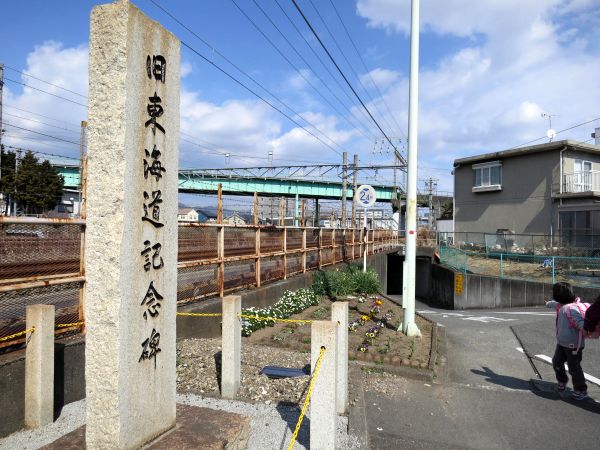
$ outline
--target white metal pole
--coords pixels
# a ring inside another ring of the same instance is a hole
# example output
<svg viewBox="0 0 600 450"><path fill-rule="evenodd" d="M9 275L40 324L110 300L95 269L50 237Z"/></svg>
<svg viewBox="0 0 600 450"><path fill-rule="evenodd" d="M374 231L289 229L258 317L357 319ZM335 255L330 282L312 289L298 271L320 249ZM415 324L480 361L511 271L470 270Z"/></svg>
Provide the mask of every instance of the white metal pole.
<svg viewBox="0 0 600 450"><path fill-rule="evenodd" d="M420 336L420 331L415 322L415 289L416 255L417 211L417 163L418 159L417 146L418 116L418 78L419 56L419 0L411 0L411 41L410 64L409 101L408 161L408 165L406 225L406 242L405 265L406 271L402 280L407 284L403 290L406 294L406 299L403 299L404 310L403 323L403 332L408 336Z"/></svg>
<svg viewBox="0 0 600 450"><path fill-rule="evenodd" d="M367 241L368 243L367 221L367 210L368 209L364 208L363 213L363 239L364 243L363 248L364 248L363 257L363 272L366 272L367 262L367 252L368 248Z"/></svg>

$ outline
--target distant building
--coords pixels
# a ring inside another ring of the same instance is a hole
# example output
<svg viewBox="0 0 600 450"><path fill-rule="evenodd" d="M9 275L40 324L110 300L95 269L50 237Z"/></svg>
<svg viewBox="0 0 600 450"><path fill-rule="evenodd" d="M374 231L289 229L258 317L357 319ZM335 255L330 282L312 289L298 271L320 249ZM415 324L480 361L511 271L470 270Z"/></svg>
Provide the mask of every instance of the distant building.
<svg viewBox="0 0 600 450"><path fill-rule="evenodd" d="M224 219L224 223L232 225L245 225L249 222L247 221L248 217L244 217L239 213L234 211L233 213L229 215Z"/></svg>
<svg viewBox="0 0 600 450"><path fill-rule="evenodd" d="M563 243L579 247L592 246L600 248L600 146L564 140L458 159L454 161L454 185L455 199L454 210L455 232L473 232L494 233L498 230L504 233L549 235L555 238L561 237Z"/></svg>
<svg viewBox="0 0 600 450"><path fill-rule="evenodd" d="M177 210L179 211L177 216L178 222L185 222L190 223L195 222L199 222L199 215L197 211L195 209L191 208L181 208Z"/></svg>

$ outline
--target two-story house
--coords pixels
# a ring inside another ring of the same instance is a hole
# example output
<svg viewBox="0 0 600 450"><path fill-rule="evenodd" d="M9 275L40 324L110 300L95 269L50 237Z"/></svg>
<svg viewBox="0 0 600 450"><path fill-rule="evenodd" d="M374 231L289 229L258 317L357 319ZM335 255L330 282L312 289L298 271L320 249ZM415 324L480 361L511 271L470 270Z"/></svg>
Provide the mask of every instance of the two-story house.
<svg viewBox="0 0 600 450"><path fill-rule="evenodd" d="M564 245L600 248L600 146L567 140L563 140L458 159L454 161L454 210L455 232L473 232L494 233L502 228L517 234L538 234L551 236L556 243L559 237Z"/></svg>

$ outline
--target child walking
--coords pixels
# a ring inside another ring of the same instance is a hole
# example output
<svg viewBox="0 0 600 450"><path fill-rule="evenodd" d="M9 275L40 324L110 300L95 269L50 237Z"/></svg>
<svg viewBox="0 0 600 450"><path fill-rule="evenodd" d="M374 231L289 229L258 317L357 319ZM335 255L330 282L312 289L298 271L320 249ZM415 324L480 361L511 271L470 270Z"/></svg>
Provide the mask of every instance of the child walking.
<svg viewBox="0 0 600 450"><path fill-rule="evenodd" d="M556 389L560 392L565 391L568 378L564 366L566 361L572 379L574 391L571 397L576 400L584 400L587 396L587 387L581 366L582 352L584 345L583 329L584 319L579 309L575 304L579 302L579 298L575 297L571 285L565 282L560 282L553 285L553 299L545 303L548 308L555 309L557 313L556 326L557 345L552 361L558 384Z"/></svg>

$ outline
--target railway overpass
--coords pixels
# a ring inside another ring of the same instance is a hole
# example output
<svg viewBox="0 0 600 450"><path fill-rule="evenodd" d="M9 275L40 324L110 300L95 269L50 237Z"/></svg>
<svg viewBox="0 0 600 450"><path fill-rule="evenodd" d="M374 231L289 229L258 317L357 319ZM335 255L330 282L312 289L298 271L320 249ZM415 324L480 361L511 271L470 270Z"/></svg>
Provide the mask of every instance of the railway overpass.
<svg viewBox="0 0 600 450"><path fill-rule="evenodd" d="M179 171L179 192L195 194L216 194L220 183L224 195L252 196L255 192L262 197L279 197L339 200L342 196L342 175L336 172L342 167L336 163L311 166L258 167L246 168L198 169L189 170L183 169ZM391 203L404 197L404 190L387 185L373 185L376 193L378 202ZM66 188L77 189L79 185L79 166L69 165L55 165L64 179ZM390 169L390 166L364 166L355 168L348 166L346 176L350 180L354 171ZM432 201L438 211L442 204L452 200L452 194L433 194ZM418 195L418 205L426 207L429 203L429 196L421 191ZM348 181L346 198L351 201L354 196L352 183ZM341 180L325 180L334 177ZM397 201L396 205L405 203Z"/></svg>
<svg viewBox="0 0 600 450"><path fill-rule="evenodd" d="M210 169L206 170L179 170L179 193L216 194L220 183L224 195L237 195L250 196L257 192L259 196L265 196L338 200L342 197L342 181L315 180L307 179L302 175L288 176L258 176L254 174L240 174L239 171L248 169L237 169L237 174L229 172L230 169ZM79 166L55 165L64 179L66 188L77 189L80 183L79 178ZM391 202L399 196L400 191L392 186L380 186L374 185L378 202ZM352 201L354 194L351 183L348 183L347 194L347 199Z"/></svg>

